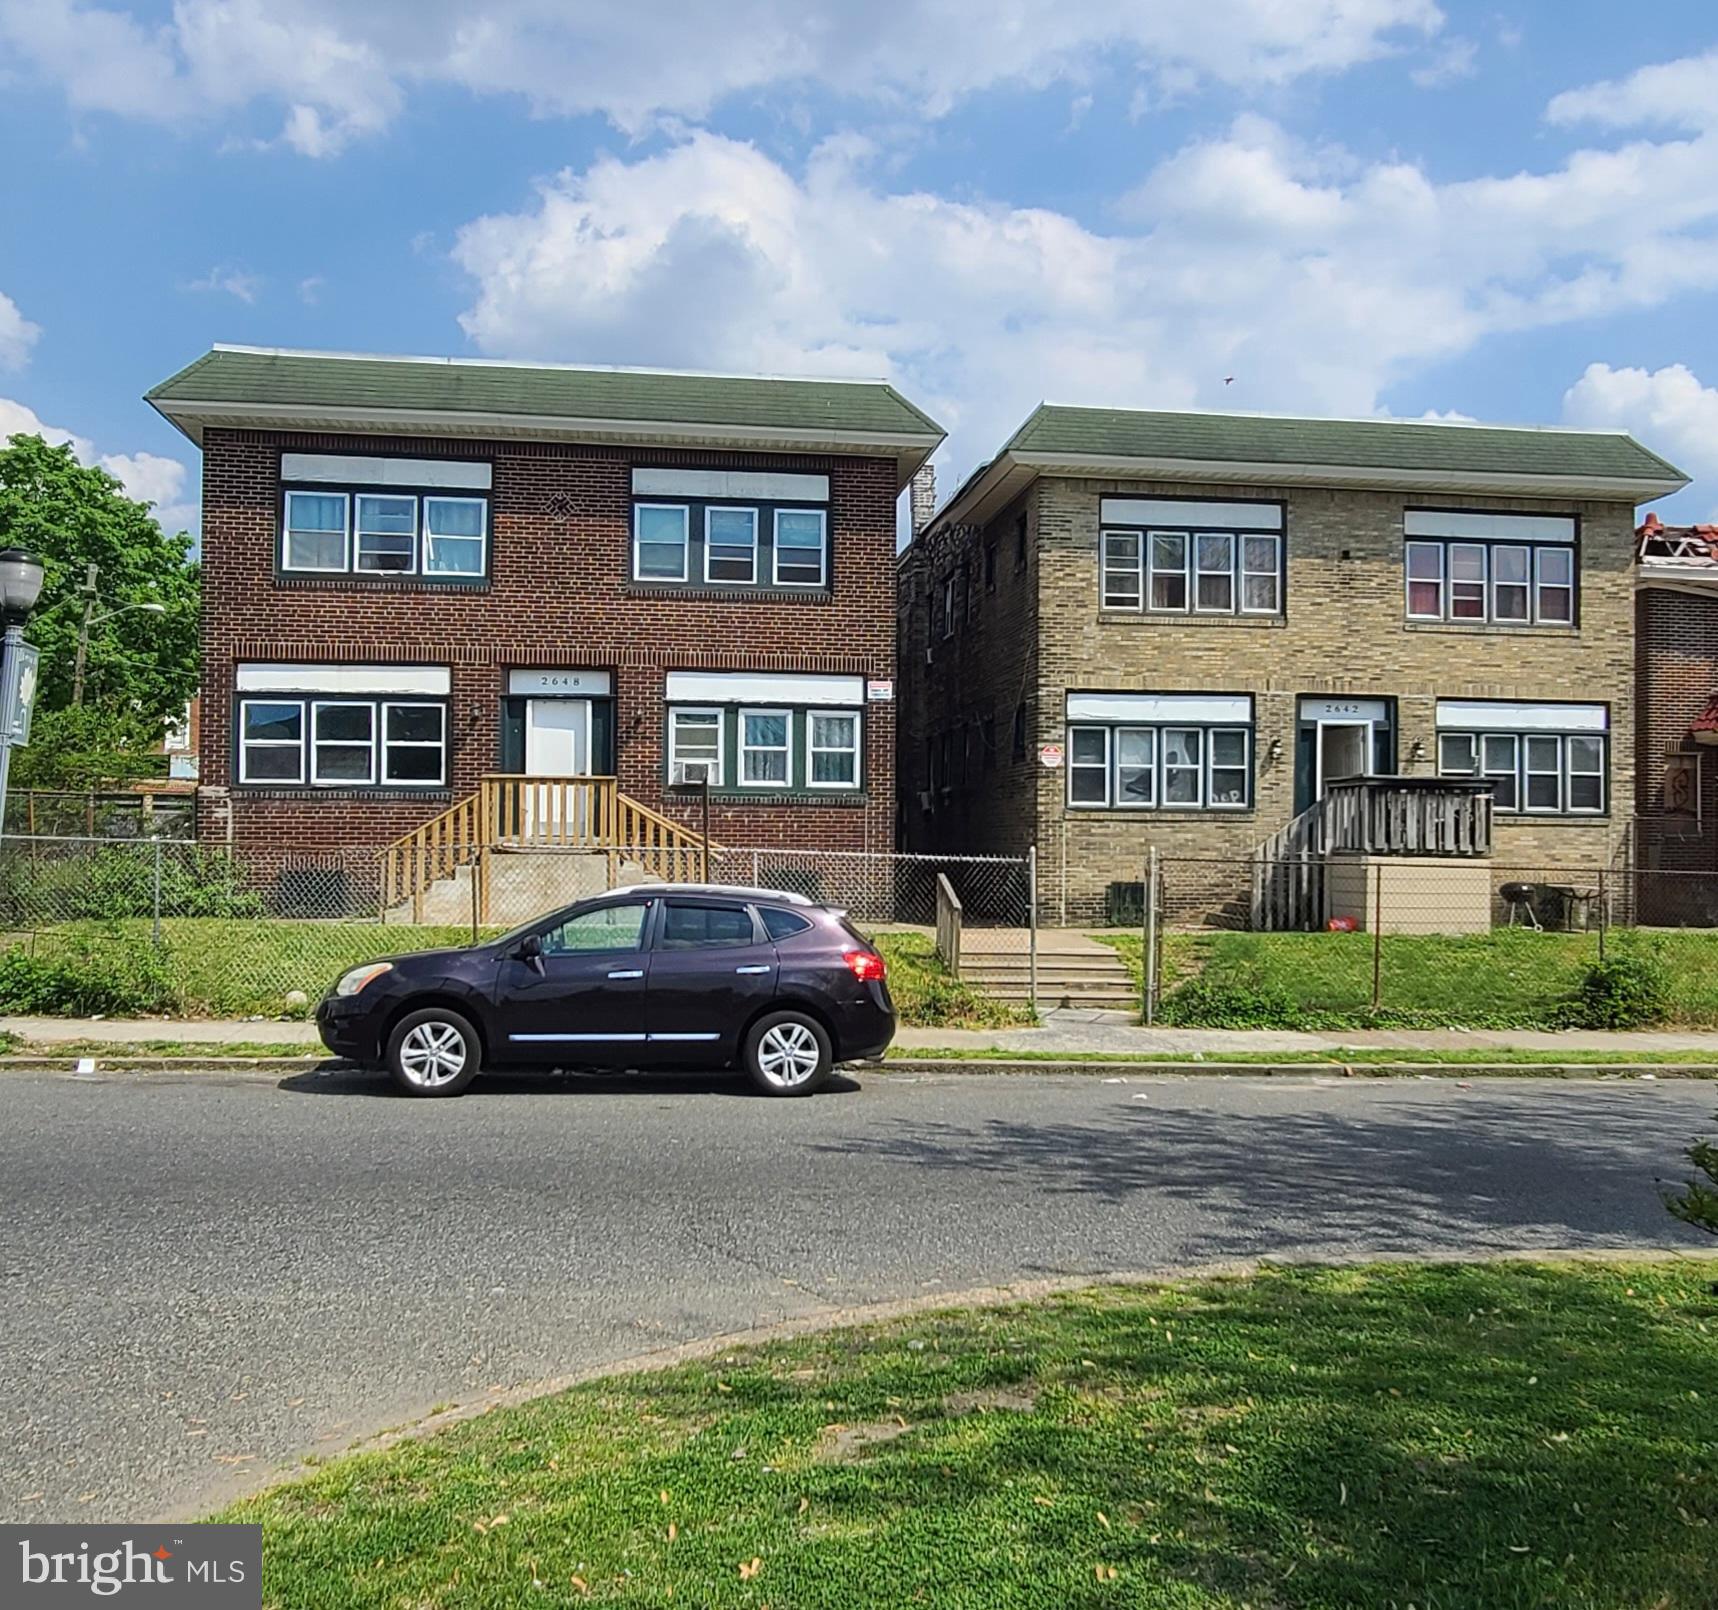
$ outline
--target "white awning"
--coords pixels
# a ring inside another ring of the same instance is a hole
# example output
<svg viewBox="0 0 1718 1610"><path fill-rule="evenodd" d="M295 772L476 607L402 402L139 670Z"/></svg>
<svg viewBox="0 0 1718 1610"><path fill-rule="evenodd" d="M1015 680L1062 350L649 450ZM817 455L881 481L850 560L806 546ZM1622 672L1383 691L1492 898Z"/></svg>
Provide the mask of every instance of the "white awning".
<svg viewBox="0 0 1718 1610"><path fill-rule="evenodd" d="M1249 696L1216 694L1071 693L1067 694L1067 718L1072 721L1154 724L1217 724L1252 725L1252 704Z"/></svg>
<svg viewBox="0 0 1718 1610"><path fill-rule="evenodd" d="M1471 700L1438 700L1436 708L1436 725L1440 728L1469 730L1584 732L1604 732L1608 730L1608 706L1597 704L1544 703Z"/></svg>
<svg viewBox="0 0 1718 1610"><path fill-rule="evenodd" d="M858 706L864 703L864 678L857 676L823 675L806 673L670 671L666 679L666 700L675 704L717 704Z"/></svg>
<svg viewBox="0 0 1718 1610"><path fill-rule="evenodd" d="M778 472L638 467L631 473L635 495L752 500L767 502L826 502L830 499L828 475Z"/></svg>
<svg viewBox="0 0 1718 1610"><path fill-rule="evenodd" d="M1404 514L1404 530L1407 537L1429 537L1485 539L1504 542L1549 541L1573 543L1576 533L1576 521L1571 517L1516 514L1421 510L1409 509Z"/></svg>
<svg viewBox="0 0 1718 1610"><path fill-rule="evenodd" d="M1103 524L1218 530L1238 529L1269 532L1281 531L1283 523L1282 504L1143 498L1103 497L1100 501L1100 519Z"/></svg>
<svg viewBox="0 0 1718 1610"><path fill-rule="evenodd" d="M281 478L286 483L302 482L488 491L492 484L492 465L485 461L449 460L333 454L308 454L282 453Z"/></svg>
<svg viewBox="0 0 1718 1610"><path fill-rule="evenodd" d="M235 671L235 687L239 693L303 693L448 695L451 690L451 673L448 667L281 664L240 664Z"/></svg>

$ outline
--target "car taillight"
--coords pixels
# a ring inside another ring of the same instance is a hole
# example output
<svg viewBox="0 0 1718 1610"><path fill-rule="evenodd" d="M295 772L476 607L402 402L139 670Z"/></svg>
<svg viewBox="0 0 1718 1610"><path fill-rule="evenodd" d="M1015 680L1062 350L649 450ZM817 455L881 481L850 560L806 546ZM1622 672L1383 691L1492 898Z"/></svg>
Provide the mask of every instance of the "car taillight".
<svg viewBox="0 0 1718 1610"><path fill-rule="evenodd" d="M886 967L883 956L871 951L856 951L845 952L846 963L856 978L861 981L881 980L885 977Z"/></svg>

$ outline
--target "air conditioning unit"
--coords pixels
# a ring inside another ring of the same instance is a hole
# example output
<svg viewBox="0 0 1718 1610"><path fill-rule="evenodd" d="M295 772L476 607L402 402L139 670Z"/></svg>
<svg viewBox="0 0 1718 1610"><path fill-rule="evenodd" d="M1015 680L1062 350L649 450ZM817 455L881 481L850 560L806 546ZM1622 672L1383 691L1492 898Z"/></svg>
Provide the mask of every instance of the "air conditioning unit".
<svg viewBox="0 0 1718 1610"><path fill-rule="evenodd" d="M695 785L709 781L710 762L677 762L671 768L670 779L671 785Z"/></svg>

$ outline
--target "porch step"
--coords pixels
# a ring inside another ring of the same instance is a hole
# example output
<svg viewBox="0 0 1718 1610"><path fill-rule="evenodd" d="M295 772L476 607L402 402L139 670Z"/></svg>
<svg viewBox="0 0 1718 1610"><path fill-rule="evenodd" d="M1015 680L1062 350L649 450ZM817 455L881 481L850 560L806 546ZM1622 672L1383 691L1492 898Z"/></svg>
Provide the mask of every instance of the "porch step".
<svg viewBox="0 0 1718 1610"><path fill-rule="evenodd" d="M491 926L510 927L579 900L648 880L643 868L631 861L622 861L611 884L609 852L560 849L497 848L489 856L490 895L488 920ZM425 888L421 920L426 925L463 926L473 922L475 909L474 866L467 864ZM409 923L417 921L411 900L404 900L385 913L385 923Z"/></svg>

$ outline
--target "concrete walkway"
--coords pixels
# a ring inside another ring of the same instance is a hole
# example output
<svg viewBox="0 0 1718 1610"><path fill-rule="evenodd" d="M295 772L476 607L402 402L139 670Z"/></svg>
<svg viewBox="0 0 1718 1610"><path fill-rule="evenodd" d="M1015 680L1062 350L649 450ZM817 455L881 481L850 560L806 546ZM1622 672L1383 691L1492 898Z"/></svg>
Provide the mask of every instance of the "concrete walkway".
<svg viewBox="0 0 1718 1610"><path fill-rule="evenodd" d="M894 1047L903 1053L948 1048L1061 1053L1073 1057L1096 1054L1148 1055L1241 1052L1321 1051L1348 1048L1400 1048L1406 1051L1513 1048L1558 1052L1718 1051L1718 1032L1663 1032L1430 1030L1262 1031L1143 1028L1120 1012L1057 1010L1048 1012L1041 1027L1005 1030L900 1029ZM0 1020L0 1028L36 1046L89 1041L124 1045L158 1040L204 1045L247 1042L320 1048L314 1025L304 1021L244 1020L126 1020L15 1017Z"/></svg>

